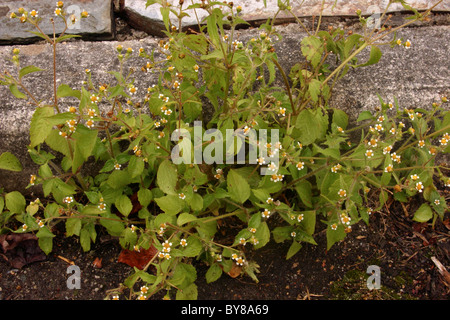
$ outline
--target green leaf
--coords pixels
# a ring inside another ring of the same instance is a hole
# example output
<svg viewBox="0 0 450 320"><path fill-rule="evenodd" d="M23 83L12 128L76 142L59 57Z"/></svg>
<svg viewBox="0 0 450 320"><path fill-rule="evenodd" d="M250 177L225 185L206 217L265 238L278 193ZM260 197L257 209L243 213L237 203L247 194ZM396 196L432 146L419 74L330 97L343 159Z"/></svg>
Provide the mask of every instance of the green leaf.
<svg viewBox="0 0 450 320"><path fill-rule="evenodd" d="M419 222L426 222L433 218L433 212L430 206L426 203L423 203L419 208L414 214L413 220Z"/></svg>
<svg viewBox="0 0 450 320"><path fill-rule="evenodd" d="M203 209L203 200L202 196L196 193L195 192L189 202L189 204L193 211L199 211Z"/></svg>
<svg viewBox="0 0 450 320"><path fill-rule="evenodd" d="M272 232L274 240L276 243L280 243L283 242L288 239L291 238L291 233L294 229L294 227L292 226L284 226L282 227L275 227Z"/></svg>
<svg viewBox="0 0 450 320"><path fill-rule="evenodd" d="M73 135L73 137L76 141L74 151L72 169L72 173L76 173L80 167L88 158L88 157L92 155L92 151L95 145L97 137L98 131L96 130L91 130L79 124L76 131Z"/></svg>
<svg viewBox="0 0 450 320"><path fill-rule="evenodd" d="M327 250L328 250L336 243L344 239L346 235L343 225L339 224L336 230L333 230L330 225L328 227L326 232L327 238Z"/></svg>
<svg viewBox="0 0 450 320"><path fill-rule="evenodd" d="M91 247L91 238L90 231L86 228L85 228L87 225L81 229L80 234L80 244L84 252L86 252L90 251Z"/></svg>
<svg viewBox="0 0 450 320"><path fill-rule="evenodd" d="M310 83L309 84L309 88L308 90L310 94L313 101L316 102L318 101L321 89L321 84L323 83L316 79L312 79Z"/></svg>
<svg viewBox="0 0 450 320"><path fill-rule="evenodd" d="M54 111L53 107L37 107L32 117L30 125L30 137L31 145L30 143L31 149L38 145L44 142L51 132L52 131L52 127L49 123L46 118L54 115Z"/></svg>
<svg viewBox="0 0 450 320"><path fill-rule="evenodd" d="M45 139L45 143L53 150L61 153L67 157L72 163L71 159L72 160L70 151L69 146L69 142L63 137L59 135L59 130L52 130Z"/></svg>
<svg viewBox="0 0 450 320"><path fill-rule="evenodd" d="M173 195L177 194L175 190L177 185L178 177L175 167L169 160L164 160L160 165L157 172L157 183L161 190L167 194Z"/></svg>
<svg viewBox="0 0 450 320"><path fill-rule="evenodd" d="M55 235L46 227L48 226L44 226L44 227L39 229L39 230L36 234L38 241L39 246L44 252L44 253L48 255L52 250L53 244L53 237L55 237Z"/></svg>
<svg viewBox="0 0 450 320"><path fill-rule="evenodd" d="M299 181L295 186L295 189L301 200L307 207L312 208L312 201L311 203L312 195L312 186L310 182L306 180L301 180L303 181Z"/></svg>
<svg viewBox="0 0 450 320"><path fill-rule="evenodd" d="M357 122L360 122L366 120L370 120L374 119L374 117L370 111L364 111L360 113L357 119Z"/></svg>
<svg viewBox="0 0 450 320"><path fill-rule="evenodd" d="M126 170L114 170L109 176L107 182L107 183L111 188L115 189L119 189L129 184L130 180L129 174L128 174Z"/></svg>
<svg viewBox="0 0 450 320"><path fill-rule="evenodd" d="M182 290L178 290L176 294L176 299L179 300L197 300L198 292L197 286L193 283L192 284Z"/></svg>
<svg viewBox="0 0 450 320"><path fill-rule="evenodd" d="M251 191L250 187L246 179L236 172L236 171L232 169L228 172L227 179L227 186L228 192L231 198L239 203L243 203L250 197Z"/></svg>
<svg viewBox="0 0 450 320"><path fill-rule="evenodd" d="M22 68L19 72L19 79L21 79L26 75L35 72L43 71L43 69L37 67L32 65Z"/></svg>
<svg viewBox="0 0 450 320"><path fill-rule="evenodd" d="M132 156L128 165L128 171L130 175L131 178L134 178L142 174L143 171L145 166L145 163L142 158L134 156Z"/></svg>
<svg viewBox="0 0 450 320"><path fill-rule="evenodd" d="M195 257L199 256L203 249L202 243L197 237L191 236L187 238L187 243L188 243L186 247L182 249L182 252L183 256L188 257Z"/></svg>
<svg viewBox="0 0 450 320"><path fill-rule="evenodd" d="M81 35L71 34L68 34L61 36L57 38L55 42L58 43L71 38L76 38L81 37Z"/></svg>
<svg viewBox="0 0 450 320"><path fill-rule="evenodd" d="M20 192L16 191L12 191L12 192L6 194L5 196L5 200L6 208L13 213L15 213L19 214L25 212L26 202L25 198Z"/></svg>
<svg viewBox="0 0 450 320"><path fill-rule="evenodd" d="M301 49L302 53L308 61L310 61L313 67L317 67L321 60L323 51L323 47L322 42L318 37L314 36L310 36L308 37L304 37L301 42Z"/></svg>
<svg viewBox="0 0 450 320"><path fill-rule="evenodd" d="M0 155L0 169L1 169L18 172L22 171L22 166L20 162L17 158L16 156L9 152L5 152Z"/></svg>
<svg viewBox="0 0 450 320"><path fill-rule="evenodd" d="M216 22L216 15L214 14L210 14L207 18L207 31L213 45L218 49L220 48L220 39L218 29L219 31L219 29Z"/></svg>
<svg viewBox="0 0 450 320"><path fill-rule="evenodd" d="M182 290L189 286L195 281L197 277L197 273L195 267L190 264L183 263L179 263L176 267L173 274L172 278L170 280L171 283Z"/></svg>
<svg viewBox="0 0 450 320"><path fill-rule="evenodd" d="M205 275L206 281L208 283L214 282L220 278L222 274L222 270L220 266L216 263L215 263L211 265Z"/></svg>
<svg viewBox="0 0 450 320"><path fill-rule="evenodd" d="M145 188L141 188L138 192L137 194L139 203L145 208L146 207L149 205L153 198L153 194L152 194L151 190Z"/></svg>
<svg viewBox="0 0 450 320"><path fill-rule="evenodd" d="M82 223L81 219L77 218L70 218L66 220L65 228L66 226L66 235L67 237L75 235L78 236L80 235L81 227L82 227Z"/></svg>
<svg viewBox="0 0 450 320"><path fill-rule="evenodd" d="M288 251L286 256L286 260L290 259L293 256L302 248L302 246L299 242L295 241L293 241Z"/></svg>
<svg viewBox="0 0 450 320"><path fill-rule="evenodd" d="M130 213L133 207L131 200L125 195L121 195L115 202L115 204L120 213L124 215L124 216L128 216Z"/></svg>
<svg viewBox="0 0 450 320"><path fill-rule="evenodd" d="M306 242L314 245L318 245L312 236L313 235L307 234L307 233L300 230L297 230L296 235L296 240Z"/></svg>
<svg viewBox="0 0 450 320"><path fill-rule="evenodd" d="M344 129L346 129L348 124L348 116L344 111L337 109L333 109L333 115L332 122L338 126Z"/></svg>
<svg viewBox="0 0 450 320"><path fill-rule="evenodd" d="M160 197L155 199L155 201L160 208L160 209L166 213L171 215L175 215L181 211L182 211L185 205L185 201L179 198L178 195L165 195L167 196Z"/></svg>
<svg viewBox="0 0 450 320"><path fill-rule="evenodd" d="M119 240L120 245L124 248L130 249L136 244L137 238L137 234L130 228L125 228L123 231Z"/></svg>
<svg viewBox="0 0 450 320"><path fill-rule="evenodd" d="M303 215L303 219L300 224L300 228L310 235L313 235L315 231L316 221L316 211L303 211L299 213Z"/></svg>
<svg viewBox="0 0 450 320"><path fill-rule="evenodd" d="M100 222L102 226L106 228L109 234L113 236L120 236L124 229L125 228L123 223L120 218L116 215L108 213L107 213L100 215L105 219L100 219Z"/></svg>
<svg viewBox="0 0 450 320"><path fill-rule="evenodd" d="M20 91L19 90L16 84L11 84L9 88L11 92L16 98L21 99L27 99L27 95L26 95Z"/></svg>
<svg viewBox="0 0 450 320"><path fill-rule="evenodd" d="M257 249L264 247L270 240L270 231L268 226L266 222L262 222L258 228L255 234L254 233L255 238L260 242L252 248Z"/></svg>
<svg viewBox="0 0 450 320"><path fill-rule="evenodd" d="M169 19L170 12L170 8L168 7L161 7L160 10L163 20L165 27L167 31L170 31L170 17Z"/></svg>
<svg viewBox="0 0 450 320"><path fill-rule="evenodd" d="M324 137L328 128L328 119L327 115L324 115L321 110L318 109L314 110L306 109L301 111L297 118L295 126L299 131L299 139L301 143L305 146L309 145L315 141Z"/></svg>
<svg viewBox="0 0 450 320"><path fill-rule="evenodd" d="M81 91L72 89L71 87L65 84L61 84L57 89L57 96L58 98L67 97L75 97L79 99L81 99Z"/></svg>
<svg viewBox="0 0 450 320"><path fill-rule="evenodd" d="M362 67L378 63L382 55L382 53L380 49L376 46L374 45L371 47L370 56L367 62L366 63L355 66L356 67Z"/></svg>
<svg viewBox="0 0 450 320"><path fill-rule="evenodd" d="M187 223L192 221L197 220L197 217L191 214L187 213L181 213L178 217L177 221L177 225L180 226L181 226Z"/></svg>

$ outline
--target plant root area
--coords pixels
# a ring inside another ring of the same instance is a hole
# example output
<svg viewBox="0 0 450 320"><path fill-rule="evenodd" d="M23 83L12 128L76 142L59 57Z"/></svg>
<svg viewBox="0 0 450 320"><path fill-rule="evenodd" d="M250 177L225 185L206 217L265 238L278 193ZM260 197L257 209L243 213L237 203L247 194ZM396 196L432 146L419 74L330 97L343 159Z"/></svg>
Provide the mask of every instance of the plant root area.
<svg viewBox="0 0 450 320"><path fill-rule="evenodd" d="M388 201L382 211L371 213L369 225L360 222L353 226L353 231L343 240L326 251L326 232L319 232L314 236L318 245L304 244L298 253L289 259L285 259L290 242L278 243L270 242L264 247L254 251L248 243L244 248L247 259L256 262L259 266L258 284L245 274L223 274L217 281L207 284L205 278L208 266L198 260L190 261L197 269L198 300L411 300L447 300L450 292L450 218L447 212L443 221L436 219L435 223L419 223L412 220L412 215L420 205L419 201L404 203ZM41 261L31 262L17 269L0 254L0 300L102 300L119 288L121 300L129 298L129 289L120 284L134 272L131 266L117 261L122 250L117 240L99 232L97 240L89 252L83 252L76 237L65 237L63 229L54 238L53 251ZM238 220L229 219L220 224L218 234L232 242L233 237L243 227ZM71 274L66 271L72 262L81 269L80 289L69 289L67 283ZM371 290L367 288L369 266L378 266L380 270L380 288ZM268 220L272 228L281 222L275 215ZM161 299L166 292L160 292L150 299ZM450 199L450 193L447 189L444 193L446 199ZM142 283L137 282L134 290L138 291Z"/></svg>

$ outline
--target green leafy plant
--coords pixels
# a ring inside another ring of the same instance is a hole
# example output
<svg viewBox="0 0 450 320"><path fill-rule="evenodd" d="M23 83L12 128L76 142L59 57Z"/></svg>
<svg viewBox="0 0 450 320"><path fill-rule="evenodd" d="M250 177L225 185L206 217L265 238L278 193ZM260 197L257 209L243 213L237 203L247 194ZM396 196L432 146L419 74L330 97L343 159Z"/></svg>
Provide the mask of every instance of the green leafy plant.
<svg viewBox="0 0 450 320"><path fill-rule="evenodd" d="M422 222L443 218L448 207L438 189L443 185L450 186L445 167L435 164L436 155L449 152L450 113L444 106L446 98L427 109L402 109L396 100L385 102L380 96L380 106L375 113L364 111L357 118L358 126L350 127L350 118L344 111L330 108L328 104L335 83L351 69L372 65L380 61L382 44L407 50L412 42L396 38L396 31L415 21L425 19L432 9L422 13L415 11L411 20L396 28L381 27L377 32L366 27L367 21L362 15L363 34L347 34L341 29L320 30L320 21L315 31L305 30L308 34L301 42L301 52L305 59L285 72L278 62L275 43L282 40L274 25L276 17L281 11L292 12L288 1L279 1L279 11L260 28L259 36L243 44L235 38L237 25L247 24L240 16L242 9L229 3L206 1L189 5L170 6L164 1L148 1L146 5L160 4L167 35L154 50L117 47L118 70L110 71L117 81L107 84L94 84L91 77L93 71L86 70L86 82L79 91L65 84L56 85L56 67L54 63L53 105L44 105L27 90L23 78L30 73L43 71L35 66L20 67L20 51L14 50L12 60L17 67L17 75L7 72L0 76L1 84L9 86L12 94L21 99L31 99L36 107L30 125L29 154L40 170L30 178L30 186L41 185L45 199L28 203L18 191L0 195L2 232L35 232L44 253L52 252L53 238L52 227L58 223L65 223L66 235L79 237L82 250L89 251L100 227L118 238L123 248L136 251L154 248L157 252L144 268L136 270L123 284L130 289L129 298L148 298L165 289L167 298L193 299L197 297L195 259L202 260L209 266L206 276L207 283L215 281L224 273L246 274L256 281L259 266L245 257L250 245L255 251L271 241L292 243L285 258L294 256L305 243L316 245L315 234L325 229L328 248L345 238L353 225L362 221L368 225L371 212L381 210L390 196L401 203L419 195L425 200L412 219ZM158 76L158 84L148 88L144 101L136 99L135 73L125 71L129 59L137 54L143 61L142 72L152 72ZM61 34L52 38L41 32L37 15L19 8L19 13L10 15L37 28L38 34L55 48L58 43L73 36ZM181 22L188 9L208 11L206 18L198 23L198 32L181 31ZM230 240L219 235L218 224L234 218L239 221L241 228ZM0 155L0 169L21 170L21 165L10 152ZM278 133L278 140L253 140L249 134L252 129ZM239 152L252 149L265 150L266 156L251 160L249 154L239 163ZM242 134L231 147L217 137L242 129ZM82 174L87 161L102 163L102 169L92 175ZM74 18L68 19L61 1L54 13L67 24ZM77 106L62 106L61 97L72 97L79 101ZM370 46L369 60L358 62L359 55ZM194 161L197 151L216 161ZM10 226L13 218L23 226L13 231ZM277 74L282 77L284 87L275 86ZM202 140L200 144L189 136L199 132ZM173 25L169 18L172 13L179 20L178 26ZM108 298L116 297L120 289L109 291ZM197 120L202 120L202 126L188 125ZM412 10L404 1L390 1L399 3ZM261 167L271 174L260 174ZM389 5L380 19L385 19ZM138 282L142 283L140 290L135 290Z"/></svg>

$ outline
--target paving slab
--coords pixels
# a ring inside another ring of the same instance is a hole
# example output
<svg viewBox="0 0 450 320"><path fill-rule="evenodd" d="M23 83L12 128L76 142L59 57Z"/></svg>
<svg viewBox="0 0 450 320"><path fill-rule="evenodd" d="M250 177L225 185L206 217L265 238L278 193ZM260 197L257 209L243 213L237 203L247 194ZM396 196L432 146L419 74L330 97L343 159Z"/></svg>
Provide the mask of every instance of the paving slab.
<svg viewBox="0 0 450 320"><path fill-rule="evenodd" d="M437 27L405 28L399 32L397 36L412 40L411 49L382 47L383 56L378 64L352 70L335 86L330 106L338 108L348 112L353 122L362 110L374 110L379 104L377 93L387 102L392 102L395 96L402 108L427 108L444 96L450 97L450 84L448 74L450 69L449 50L445 44L450 42L450 26L435 26ZM10 173L0 169L0 186L10 191L15 190L39 193L39 188L24 190L29 180L30 174L36 173L37 167L30 159L25 146L29 144L29 123L35 107L28 102L14 98L6 86L0 86L0 95L2 101L0 108L0 154L7 151L14 153L22 162L24 169L21 173ZM65 43L58 47L57 57L58 73L57 84L65 83L76 89L80 89L82 81L86 79L85 69L91 69L93 84L98 85L105 83L114 84L113 77L108 71L118 70L119 65L115 48L119 43L115 41L104 42L75 41ZM52 96L52 54L50 46L39 44L19 46L23 66L32 64L47 70L29 75L24 81L31 92L46 103L50 103ZM275 45L279 60L284 70L289 71L294 64L301 61L300 42L306 35L298 25L290 24L284 26L277 26L276 30L283 36L283 40ZM144 61L135 53L126 66L136 69L136 86L140 89L138 93L143 95L146 88L157 82L157 76L150 73L139 72ZM135 40L120 43L126 48L131 47L136 53L141 46L148 51L157 46L159 38L149 37L139 41ZM13 66L9 60L13 46L2 46L0 50L0 71L8 70L13 71ZM239 39L245 42L258 35L260 30L256 29L239 30ZM75 102L69 98L62 98L61 109L66 111ZM278 76L275 83L283 88L283 80ZM367 59L369 52L363 52L360 61Z"/></svg>
<svg viewBox="0 0 450 320"><path fill-rule="evenodd" d="M389 2L388 0L328 0L324 1L323 6L320 0L313 1L291 1L292 13L298 17L307 17L318 16L323 8L323 16L340 16L357 17L356 11L361 9L361 14L365 16L375 15L375 17L383 13ZM123 11L128 23L134 27L153 35L162 36L165 29L162 17L160 10L162 6L158 4L153 4L147 7L147 0L125 0ZM234 7L241 6L242 8L240 15L246 22L253 23L273 18L278 9L277 0L266 0L265 4L263 0L233 0ZM203 19L208 16L208 11L201 9L190 9L185 11L189 15L184 17L183 16L181 26L185 28L193 27L203 23ZM420 10L424 10L430 8L439 1L433 0L412 0L408 2L411 7ZM433 11L444 12L450 12L450 2L446 0L438 4ZM389 6L388 13L402 12L406 11L400 3L394 3ZM276 17L284 21L295 19L290 13L283 11ZM167 3L174 9L178 11L179 0L167 0ZM171 21L175 26L179 27L179 20L172 12L170 15ZM185 0L183 6L185 8L194 3L197 4L202 2L200 1Z"/></svg>
<svg viewBox="0 0 450 320"><path fill-rule="evenodd" d="M26 23L27 28L17 19L10 19L10 14L13 12L17 13L18 9L22 7L27 11L38 10L38 18L41 17L40 28L48 35L53 35L53 25L50 19L54 17L55 25L55 29L57 34L61 33L64 29L64 23L61 18L55 16L56 0L18 0L14 1L8 0L0 0L0 44L11 43L24 43L39 39L33 34L27 31L37 31L31 24ZM71 24L66 32L68 34L78 34L88 39L109 40L114 37L113 8L111 0L74 0L70 1L65 1L64 9L71 15L80 16L82 11L86 10L89 14L89 18L79 19L75 24Z"/></svg>

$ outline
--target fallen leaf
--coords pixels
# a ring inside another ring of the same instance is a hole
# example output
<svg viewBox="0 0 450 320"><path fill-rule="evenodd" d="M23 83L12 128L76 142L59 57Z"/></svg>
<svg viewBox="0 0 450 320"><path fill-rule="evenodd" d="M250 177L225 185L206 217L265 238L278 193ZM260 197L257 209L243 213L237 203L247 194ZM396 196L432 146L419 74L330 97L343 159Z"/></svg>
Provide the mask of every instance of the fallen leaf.
<svg viewBox="0 0 450 320"><path fill-rule="evenodd" d="M231 269L228 273L229 276L233 278L234 278L238 277L241 273L242 269L242 267L237 265L238 264L233 264L232 268Z"/></svg>
<svg viewBox="0 0 450 320"><path fill-rule="evenodd" d="M46 260L47 256L45 254L40 248L38 244L38 239L34 234L26 233L20 234L8 234L0 235L0 256L4 258L12 267L19 269L28 264L35 262L42 261Z"/></svg>
<svg viewBox="0 0 450 320"><path fill-rule="evenodd" d="M94 267L99 269L102 268L102 258L98 258L98 257L94 259L93 264Z"/></svg>
<svg viewBox="0 0 450 320"><path fill-rule="evenodd" d="M158 250L153 246L148 249L144 249L142 248L138 251L134 250L122 249L122 250L118 258L118 262L124 263L132 267L136 267L141 270L143 270L150 260L157 254Z"/></svg>

